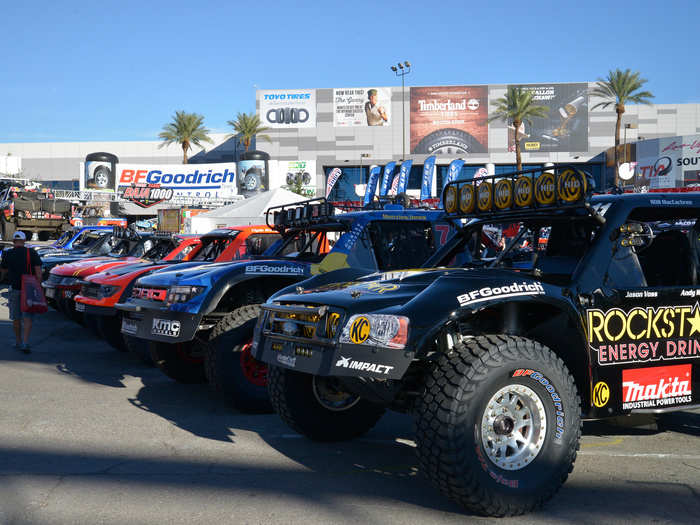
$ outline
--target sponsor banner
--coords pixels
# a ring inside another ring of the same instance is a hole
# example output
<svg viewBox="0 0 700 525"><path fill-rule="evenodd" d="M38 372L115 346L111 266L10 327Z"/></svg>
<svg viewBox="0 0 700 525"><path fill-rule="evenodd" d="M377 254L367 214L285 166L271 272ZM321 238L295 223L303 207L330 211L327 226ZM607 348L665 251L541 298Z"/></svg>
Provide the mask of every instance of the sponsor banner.
<svg viewBox="0 0 700 525"><path fill-rule="evenodd" d="M543 286L538 282L532 282L522 281L524 282L507 284L499 287L486 287L479 289L470 291L457 297L457 301L461 307L486 301L523 296L529 296L546 294Z"/></svg>
<svg viewBox="0 0 700 525"><path fill-rule="evenodd" d="M652 300L658 298L658 291L644 291L627 292L625 299L626 307L615 307L608 309L590 309L586 310L587 339L598 365L623 365L649 362L700 359L700 304L684 300L689 294L683 294L687 291L682 289L674 305L665 301Z"/></svg>
<svg viewBox="0 0 700 525"><path fill-rule="evenodd" d="M534 93L533 100L535 104L547 107L549 111L547 116L543 118L531 118L529 123L524 121L517 133L522 152L550 151L555 152L583 152L588 151L588 127L589 123L588 106L588 85L584 83L554 84L516 85ZM514 151L514 139L515 131L511 123L508 132L508 151Z"/></svg>
<svg viewBox="0 0 700 525"><path fill-rule="evenodd" d="M260 111L259 115L262 125L271 128L312 128L316 126L316 91L308 90L258 90Z"/></svg>
<svg viewBox="0 0 700 525"><path fill-rule="evenodd" d="M643 409L653 409L676 405L688 404L692 402L692 365L688 364L681 365L661 366L648 368L626 369L622 371L622 410Z"/></svg>
<svg viewBox="0 0 700 525"><path fill-rule="evenodd" d="M316 164L316 160L298 160L296 161L270 161L270 188L285 187L288 189L294 188L298 188L304 192L307 196L315 196L317 183Z"/></svg>
<svg viewBox="0 0 700 525"><path fill-rule="evenodd" d="M407 188L410 171L412 167L413 161L411 160L407 160L402 162L398 179L396 191L396 195L400 194L405 193Z"/></svg>
<svg viewBox="0 0 700 525"><path fill-rule="evenodd" d="M395 172L396 162L389 162L385 167L381 186L379 195L383 197L384 196L388 195L389 190L394 177L393 176L394 170Z"/></svg>
<svg viewBox="0 0 700 525"><path fill-rule="evenodd" d="M300 265L280 264L249 264L245 270L245 274L265 274L288 275L303 275L305 272L305 267Z"/></svg>
<svg viewBox="0 0 700 525"><path fill-rule="evenodd" d="M79 190L83 191L87 190L94 191L99 191L113 193L116 191L116 169L111 162L101 161L80 162Z"/></svg>
<svg viewBox="0 0 700 525"><path fill-rule="evenodd" d="M381 171L381 167L376 165L370 167L369 174L369 179L366 188L363 200L363 207L365 207L371 203L375 195L379 178Z"/></svg>
<svg viewBox="0 0 700 525"><path fill-rule="evenodd" d="M411 87L410 92L410 149L412 154L460 155L474 153L486 153L488 149L488 86L444 86L442 87Z"/></svg>
<svg viewBox="0 0 700 525"><path fill-rule="evenodd" d="M425 159L423 167L423 172L420 196L420 201L428 200L431 196L432 184L435 179L435 167L436 157L433 155Z"/></svg>
<svg viewBox="0 0 700 525"><path fill-rule="evenodd" d="M440 208L444 210L444 204L442 201L442 194L446 185L457 180L462 169L465 163L464 159L455 159L449 164L448 168L448 172L443 183L443 188L441 194L441 199Z"/></svg>
<svg viewBox="0 0 700 525"><path fill-rule="evenodd" d="M391 124L391 88L340 88L333 90L333 101L334 127L377 126L387 126Z"/></svg>
<svg viewBox="0 0 700 525"><path fill-rule="evenodd" d="M164 188L156 185L139 184L125 187L120 195L122 199L130 201L143 208L147 208L172 199L174 192L173 188Z"/></svg>
<svg viewBox="0 0 700 525"><path fill-rule="evenodd" d="M236 163L190 164L186 165L168 164L158 165L118 163L116 167L116 190L119 194L123 194L127 188L136 187L158 189L171 189L174 195L181 195L206 198L227 198L237 194L236 179Z"/></svg>
<svg viewBox="0 0 700 525"><path fill-rule="evenodd" d="M636 160L634 184L638 186L647 186L653 189L700 186L700 135L681 136L648 140L641 141L636 144Z"/></svg>
<svg viewBox="0 0 700 525"><path fill-rule="evenodd" d="M336 167L331 170L327 177L326 192L326 198L328 198L333 188L341 176L343 171L337 167Z"/></svg>

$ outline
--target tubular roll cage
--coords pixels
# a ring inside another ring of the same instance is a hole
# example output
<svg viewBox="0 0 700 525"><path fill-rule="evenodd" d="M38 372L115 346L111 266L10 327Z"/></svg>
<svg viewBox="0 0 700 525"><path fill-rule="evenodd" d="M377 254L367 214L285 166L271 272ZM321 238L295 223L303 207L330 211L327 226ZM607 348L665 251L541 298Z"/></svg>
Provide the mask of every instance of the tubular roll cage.
<svg viewBox="0 0 700 525"><path fill-rule="evenodd" d="M337 225L340 221L336 220L333 206L324 197L316 198L289 204L271 207L266 212L265 218L267 226L282 233L290 229L306 229L330 224Z"/></svg>
<svg viewBox="0 0 700 525"><path fill-rule="evenodd" d="M531 217L535 215L550 215L554 212L566 210L583 209L597 219L601 219L590 205L590 198L594 184L591 176L573 165L561 164L552 167L527 169L504 174L481 177L477 179L452 181L446 184L443 190L442 199L447 217L455 219L493 218L510 217L514 218ZM497 184L504 180L509 181L510 196L508 205L500 207L496 204L497 192ZM517 205L516 194L517 190L516 181L521 182L524 177L529 181L529 197L527 204ZM550 175L551 193L547 200L552 200L551 204L538 198L538 180L540 188L545 191L543 175ZM472 186L471 195L473 201L471 211L465 212L462 208L462 191L465 186ZM488 209L480 209L479 204L480 185L488 182L489 200ZM573 199L565 195L566 187L573 181L578 183L579 195ZM454 192L454 211L448 211L447 198L450 191Z"/></svg>

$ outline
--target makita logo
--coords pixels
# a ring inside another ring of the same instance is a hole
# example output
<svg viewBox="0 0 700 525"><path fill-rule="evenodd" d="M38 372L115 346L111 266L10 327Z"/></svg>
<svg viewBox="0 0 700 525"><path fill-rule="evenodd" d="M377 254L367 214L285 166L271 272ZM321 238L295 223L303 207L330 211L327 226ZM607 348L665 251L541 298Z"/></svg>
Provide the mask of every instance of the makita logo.
<svg viewBox="0 0 700 525"><path fill-rule="evenodd" d="M691 374L693 369L689 364L625 370L622 371L623 387L623 409L651 408L692 402Z"/></svg>
<svg viewBox="0 0 700 525"><path fill-rule="evenodd" d="M160 335L170 337L179 337L181 325L179 321L175 320L170 320L154 318L153 320L151 333L154 335Z"/></svg>
<svg viewBox="0 0 700 525"><path fill-rule="evenodd" d="M167 296L167 290L163 289L156 289L136 287L132 291L132 298L144 299L158 301L165 301Z"/></svg>
<svg viewBox="0 0 700 525"><path fill-rule="evenodd" d="M342 357L336 362L335 366L345 368L361 371L372 372L385 375L395 368L391 366L371 363L351 360L350 357Z"/></svg>
<svg viewBox="0 0 700 525"><path fill-rule="evenodd" d="M304 273L304 268L300 266L265 265L252 265L246 267L246 274L289 274L300 275Z"/></svg>
<svg viewBox="0 0 700 525"><path fill-rule="evenodd" d="M523 283L514 283L498 287L486 287L476 290L471 291L457 297L458 303L462 306L494 299L512 297L534 295L540 295L545 293L543 286L539 283L521 282Z"/></svg>
<svg viewBox="0 0 700 525"><path fill-rule="evenodd" d="M449 99L445 102L440 102L436 100L430 101L420 100L418 101L419 107L419 111L447 111L466 110L467 106L467 100L463 98L461 102L453 102Z"/></svg>

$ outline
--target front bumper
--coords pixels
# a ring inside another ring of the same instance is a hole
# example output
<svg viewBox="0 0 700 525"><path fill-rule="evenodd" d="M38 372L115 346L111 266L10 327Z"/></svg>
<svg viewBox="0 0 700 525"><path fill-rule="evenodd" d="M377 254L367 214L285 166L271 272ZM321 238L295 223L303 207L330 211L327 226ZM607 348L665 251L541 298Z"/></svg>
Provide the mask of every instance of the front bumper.
<svg viewBox="0 0 700 525"><path fill-rule="evenodd" d="M52 283L42 282L42 286L44 289L44 293L47 299L57 300L64 299L68 299L72 300L74 296L78 294L80 290L80 286L57 286Z"/></svg>
<svg viewBox="0 0 700 525"><path fill-rule="evenodd" d="M203 315L186 312L179 312L170 310L165 307L161 308L148 308L131 302L115 304L116 310L122 312L122 333L141 339L169 343L179 343L193 340L202 320Z"/></svg>
<svg viewBox="0 0 700 525"><path fill-rule="evenodd" d="M107 307L94 305L75 301L75 305L76 311L82 312L87 315L104 316L116 316L118 312L117 308L111 307Z"/></svg>

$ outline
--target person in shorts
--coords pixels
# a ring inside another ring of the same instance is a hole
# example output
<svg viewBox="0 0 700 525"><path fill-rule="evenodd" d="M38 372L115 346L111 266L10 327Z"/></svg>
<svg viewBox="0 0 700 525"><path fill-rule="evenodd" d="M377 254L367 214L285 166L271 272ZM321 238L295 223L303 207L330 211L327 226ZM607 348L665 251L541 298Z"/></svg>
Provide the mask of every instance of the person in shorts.
<svg viewBox="0 0 700 525"><path fill-rule="evenodd" d="M2 260L0 264L0 270L3 280L7 275L9 283L9 314L12 321L16 340L15 348L26 353L30 353L29 340L32 325L33 313L22 312L20 307L21 281L23 274L34 274L40 283L42 279L42 265L40 257L34 249L25 247L26 236L23 232L19 231L13 234L13 248L2 252Z"/></svg>

